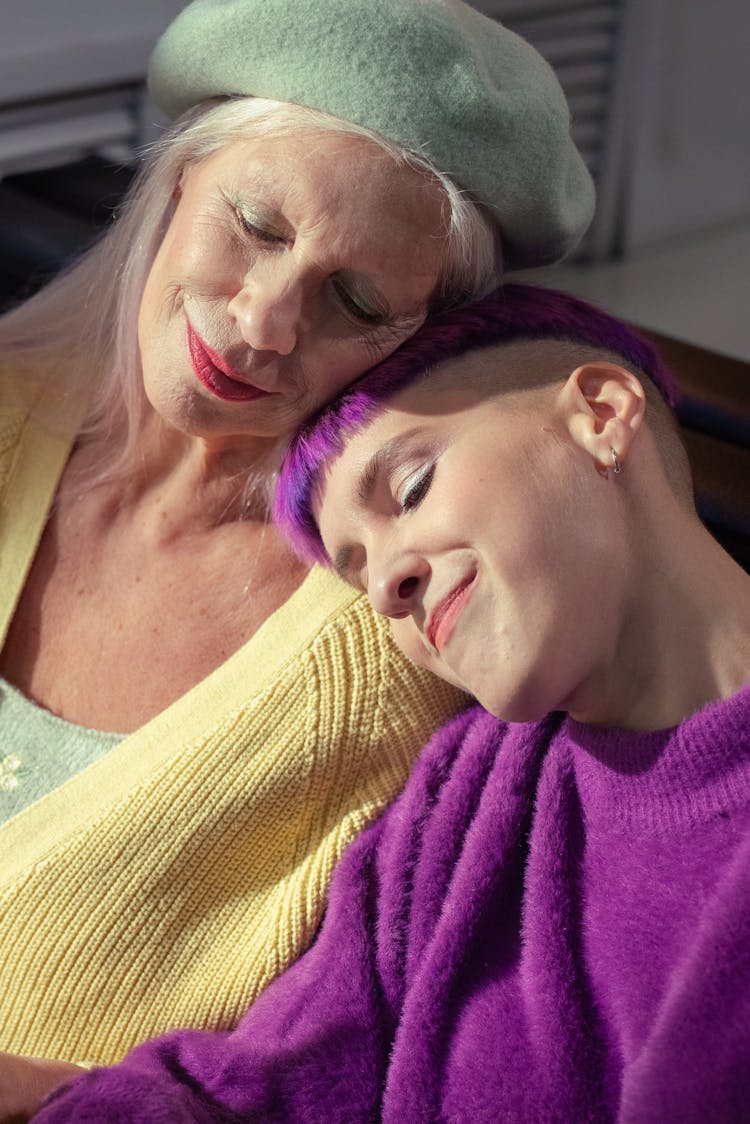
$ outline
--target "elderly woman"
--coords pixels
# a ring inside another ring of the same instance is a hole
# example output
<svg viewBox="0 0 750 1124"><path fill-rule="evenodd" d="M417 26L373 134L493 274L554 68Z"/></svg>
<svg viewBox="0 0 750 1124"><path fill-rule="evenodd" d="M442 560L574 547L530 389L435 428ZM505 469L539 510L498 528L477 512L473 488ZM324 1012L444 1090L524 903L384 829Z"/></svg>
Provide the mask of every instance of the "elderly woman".
<svg viewBox="0 0 750 1124"><path fill-rule="evenodd" d="M511 286L475 306L439 317L367 377L302 436L281 474L278 511L304 554L331 563L387 617L401 650L482 702L450 721L425 750L400 800L350 848L335 876L327 916L313 948L263 995L233 1035L180 1031L139 1048L118 1067L84 1076L40 1114L39 1123L242 1120L496 1123L737 1122L747 1119L750 1071L750 579L704 530L693 508L689 467L662 391L669 379L648 348L622 325L568 297Z"/></svg>
<svg viewBox="0 0 750 1124"><path fill-rule="evenodd" d="M157 46L149 78L156 101L179 120L155 151L107 238L61 278L0 321L0 490L0 1047L9 1052L106 1063L168 1026L231 1027L264 986L306 947L319 923L329 875L344 846L401 787L419 745L461 697L408 667L364 601L326 572L300 563L268 524L266 499L283 440L305 416L413 333L431 310L465 300L490 286L500 266L552 261L573 246L592 214L592 184L570 139L567 106L551 70L527 44L463 4L429 0L198 0L179 16Z"/></svg>

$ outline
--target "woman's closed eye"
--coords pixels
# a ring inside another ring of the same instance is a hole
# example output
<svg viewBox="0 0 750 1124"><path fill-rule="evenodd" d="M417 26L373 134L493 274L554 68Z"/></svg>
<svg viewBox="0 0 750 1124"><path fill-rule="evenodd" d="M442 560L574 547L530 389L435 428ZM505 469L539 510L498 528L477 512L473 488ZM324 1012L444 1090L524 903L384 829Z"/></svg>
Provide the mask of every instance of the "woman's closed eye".
<svg viewBox="0 0 750 1124"><path fill-rule="evenodd" d="M426 496L433 481L436 466L434 462L422 465L408 476L398 488L397 499L402 512L408 512L416 509Z"/></svg>
<svg viewBox="0 0 750 1124"><path fill-rule="evenodd" d="M346 313L361 323L373 326L379 326L385 324L388 320L388 315L381 310L366 307L347 287L339 278L333 278L333 287L337 298Z"/></svg>
<svg viewBox="0 0 750 1124"><path fill-rule="evenodd" d="M272 228L259 214L243 205L235 202L234 211L239 227L244 234L259 242L270 245L284 241L283 236Z"/></svg>

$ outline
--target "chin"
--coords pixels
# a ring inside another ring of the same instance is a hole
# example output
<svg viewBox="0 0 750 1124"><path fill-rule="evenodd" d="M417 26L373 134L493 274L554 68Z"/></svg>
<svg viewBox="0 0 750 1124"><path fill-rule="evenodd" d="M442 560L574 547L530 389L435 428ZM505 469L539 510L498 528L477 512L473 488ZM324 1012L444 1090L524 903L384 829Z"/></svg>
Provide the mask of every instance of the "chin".
<svg viewBox="0 0 750 1124"><path fill-rule="evenodd" d="M491 714L502 721L513 723L529 723L539 721L552 711L559 708L556 704L550 703L549 699L527 685L523 685L510 696L505 692L500 696L492 690L479 692L475 695L481 706Z"/></svg>
<svg viewBox="0 0 750 1124"><path fill-rule="evenodd" d="M479 700L482 707L495 717L503 722L517 724L525 724L540 721L549 713L549 709L539 709L520 707L511 704L493 703L489 705Z"/></svg>

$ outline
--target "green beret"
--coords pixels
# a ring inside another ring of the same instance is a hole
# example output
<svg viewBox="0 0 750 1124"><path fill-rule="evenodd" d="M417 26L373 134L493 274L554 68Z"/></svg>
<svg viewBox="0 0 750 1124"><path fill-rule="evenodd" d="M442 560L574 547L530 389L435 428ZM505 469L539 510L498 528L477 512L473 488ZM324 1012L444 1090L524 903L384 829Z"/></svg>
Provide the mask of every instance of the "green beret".
<svg viewBox="0 0 750 1124"><path fill-rule="evenodd" d="M157 43L150 64L149 85L158 107L175 117L202 100L221 95L247 95L303 104L367 127L425 157L492 210L500 225L505 264L513 269L557 261L576 245L592 218L595 190L582 158L571 140L569 107L555 74L533 47L498 23L458 0L194 0L176 18Z"/></svg>

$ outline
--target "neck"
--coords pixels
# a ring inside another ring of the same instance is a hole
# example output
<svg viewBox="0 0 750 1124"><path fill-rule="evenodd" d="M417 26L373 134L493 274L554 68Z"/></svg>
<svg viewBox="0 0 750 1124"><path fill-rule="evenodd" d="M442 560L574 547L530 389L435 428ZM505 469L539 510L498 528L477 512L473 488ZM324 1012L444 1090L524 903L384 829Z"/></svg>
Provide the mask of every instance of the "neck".
<svg viewBox="0 0 750 1124"><path fill-rule="evenodd" d="M670 518L662 510L650 528L641 528L641 534L630 545L634 558L621 607L619 633L614 639L610 664L593 675L566 707L574 718L584 723L648 730L672 727L709 703L735 694L750 678L750 578L716 542L696 518L675 504Z"/></svg>
<svg viewBox="0 0 750 1124"><path fill-rule="evenodd" d="M156 504L162 512L169 512L171 530L210 528L237 521L266 523L269 517L271 484L283 452L283 444L277 439L221 439L210 442L167 428L156 414L150 414L139 434L134 459L138 466L125 483L119 481L112 491L119 512ZM78 468L85 477L88 458L96 460L97 450L91 446L80 450Z"/></svg>

